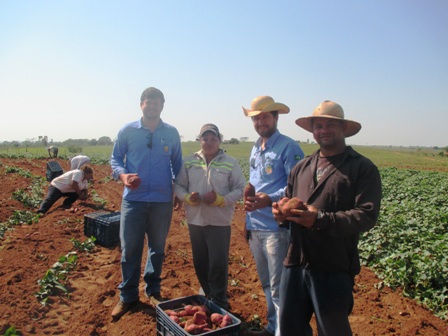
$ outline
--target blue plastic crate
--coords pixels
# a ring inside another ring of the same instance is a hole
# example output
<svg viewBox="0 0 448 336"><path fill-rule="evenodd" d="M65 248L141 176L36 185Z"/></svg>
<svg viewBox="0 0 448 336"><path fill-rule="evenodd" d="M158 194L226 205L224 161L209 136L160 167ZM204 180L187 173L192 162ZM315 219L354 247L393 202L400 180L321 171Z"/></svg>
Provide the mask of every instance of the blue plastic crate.
<svg viewBox="0 0 448 336"><path fill-rule="evenodd" d="M92 236L96 238L96 243L106 247L111 247L117 245L120 240L119 236L120 224L120 220L121 212L115 212L111 213L109 212L102 211L98 212L92 213L84 215L84 235L90 238Z"/></svg>
<svg viewBox="0 0 448 336"><path fill-rule="evenodd" d="M208 336L240 336L240 329L241 321L236 317L209 300L205 296L199 295L193 295L159 303L156 307L157 319L157 331L159 335L168 336L180 336L191 335L182 328L165 313L165 310L180 310L186 305L205 305L211 313L219 313L223 315L228 314L232 319L233 324L229 326L208 332L205 332L199 335Z"/></svg>

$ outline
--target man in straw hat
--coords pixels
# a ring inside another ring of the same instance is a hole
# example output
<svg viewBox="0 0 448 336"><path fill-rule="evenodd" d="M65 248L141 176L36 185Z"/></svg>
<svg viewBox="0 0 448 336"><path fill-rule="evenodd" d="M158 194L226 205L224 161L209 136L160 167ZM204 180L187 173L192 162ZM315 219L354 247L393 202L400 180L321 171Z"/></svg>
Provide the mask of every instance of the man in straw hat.
<svg viewBox="0 0 448 336"><path fill-rule="evenodd" d="M273 213L279 223L286 223L290 225L291 238L284 264L281 287L280 321L281 335L312 335L312 330L309 323L313 312L316 316L319 335L352 335L348 317L351 312L354 301L352 293L355 275L361 271L357 246L360 233L371 229L375 224L379 215L381 195L381 181L377 167L369 160L345 144L345 138L355 135L361 128L360 123L344 118L344 111L339 104L326 100L315 109L312 116L297 119L296 124L312 133L321 148L295 166L289 177L285 198L273 206ZM292 217L285 217L279 209L279 205L284 204L290 197L295 197L302 201L301 209L292 210Z"/></svg>
<svg viewBox="0 0 448 336"><path fill-rule="evenodd" d="M268 324L263 331L248 334L265 336L280 335L278 326L279 306L280 299L279 294L283 259L286 255L288 240L288 232L286 228L279 227L273 216L271 206L273 202L277 201L284 196L284 191L289 173L299 160L304 157L304 153L296 141L280 133L277 128L279 114L285 114L289 112L289 107L282 103L275 102L271 96L261 96L253 99L250 110L243 107L245 116L251 117L255 129L259 136L251 152L250 161L250 182L254 187L256 196L246 197L245 202L246 217L245 232L249 242L250 248L256 262L257 270L266 299L268 312L267 316Z"/></svg>

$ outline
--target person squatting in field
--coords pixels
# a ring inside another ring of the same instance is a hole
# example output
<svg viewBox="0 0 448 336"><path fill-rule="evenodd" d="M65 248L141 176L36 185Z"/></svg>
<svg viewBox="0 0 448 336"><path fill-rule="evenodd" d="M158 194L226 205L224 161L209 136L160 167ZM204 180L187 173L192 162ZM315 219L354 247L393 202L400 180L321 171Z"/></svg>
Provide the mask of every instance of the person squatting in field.
<svg viewBox="0 0 448 336"><path fill-rule="evenodd" d="M164 95L158 88L149 87L141 94L140 107L143 115L140 119L126 124L121 128L115 141L111 158L111 164L114 178L121 180L125 186L122 199L120 228L122 281L118 287L120 291L120 300L112 312L112 317L118 319L139 301L139 284L141 273L141 263L146 235L148 249L143 278L146 284L145 295L150 298L150 302L154 305L163 300L161 296L161 281L162 265L164 260L166 240L171 222L173 207L173 180L180 170L182 163L182 155L180 137L176 128L162 121L160 117L165 101ZM180 207L177 197L174 197L174 208Z"/></svg>
<svg viewBox="0 0 448 336"><path fill-rule="evenodd" d="M267 306L267 319L268 323L265 329L259 333L254 331L248 334L266 336L274 335L279 336L278 318L279 314L279 291L282 268L282 263L286 254L289 235L286 228L279 227L272 214L271 204L283 197L288 175L291 169L304 157L304 153L296 141L280 133L277 127L279 114L286 114L290 111L289 107L282 103L275 102L271 96L260 96L253 99L251 103L251 109L243 109L245 116L250 117L255 130L259 136L251 151L250 160L250 184L254 186L255 192L254 196L245 197L246 220L244 230L249 243L251 252L255 260L258 274L265 295Z"/></svg>
<svg viewBox="0 0 448 336"><path fill-rule="evenodd" d="M242 198L245 182L243 173L237 160L227 155L220 147L222 137L217 126L213 124L206 124L201 128L199 138L202 149L186 158L180 171L175 181L175 192L179 199L184 200L192 250L194 268L201 287L206 297L224 309L229 310L230 306L227 297L228 279L228 265L231 231L231 223L235 208L235 203Z"/></svg>
<svg viewBox="0 0 448 336"><path fill-rule="evenodd" d="M352 310L354 302L353 296L354 276L360 272L360 261L357 247L360 233L371 229L378 219L382 189L379 171L371 161L358 153L345 143L345 139L358 133L362 124L344 118L344 111L340 105L327 100L318 105L311 116L297 119L295 124L312 133L320 148L314 153L298 163L290 173L286 190L286 197L273 204L274 216L281 226L289 226L291 237L283 271L280 298L280 327L282 336L302 335L307 336L314 335L309 322L314 312L317 321L318 335L323 336L343 336L352 335L348 317ZM300 201L302 209L293 209L291 215L287 217L280 211L282 204L294 197Z"/></svg>
<svg viewBox="0 0 448 336"><path fill-rule="evenodd" d="M39 208L36 212L38 213L45 214L52 206L52 205L62 197L66 197L63 203L64 207L70 208L73 203L78 199L85 200L88 195L87 191L88 185L88 181L93 179L93 172L92 168L88 166L85 166L80 169L71 170L53 179L50 184L46 198L41 204Z"/></svg>

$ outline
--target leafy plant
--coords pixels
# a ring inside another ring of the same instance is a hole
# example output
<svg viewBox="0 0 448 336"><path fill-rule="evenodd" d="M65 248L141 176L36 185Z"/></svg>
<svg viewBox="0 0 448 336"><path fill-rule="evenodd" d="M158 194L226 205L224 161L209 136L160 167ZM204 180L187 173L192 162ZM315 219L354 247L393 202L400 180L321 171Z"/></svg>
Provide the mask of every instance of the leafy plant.
<svg viewBox="0 0 448 336"><path fill-rule="evenodd" d="M13 214L9 220L8 220L11 224L16 225L21 225L26 224L30 225L36 223L41 218L40 214L37 214L31 211L25 210L15 210L14 209Z"/></svg>
<svg viewBox="0 0 448 336"><path fill-rule="evenodd" d="M70 240L73 244L75 249L81 252L90 252L94 250L96 246L95 244L96 238L92 236L93 237L88 238L83 242L80 241L74 238L71 238Z"/></svg>
<svg viewBox="0 0 448 336"><path fill-rule="evenodd" d="M22 203L26 206L33 208L37 207L41 202L44 195L43 190L45 183L44 177L36 176L32 175L29 171L19 168L15 167L8 167L8 173L18 173L22 176L32 179L30 186L26 189L19 189L15 190L12 194L12 198Z"/></svg>
<svg viewBox="0 0 448 336"><path fill-rule="evenodd" d="M70 271L76 268L77 261L77 257L76 252L70 252L64 256L61 256L57 262L48 270L45 275L42 279L38 280L38 284L40 285L40 289L35 295L38 299L42 305L46 305L48 300L51 295L55 295L61 293L61 292L67 295L69 295L68 289L65 287L67 280L67 276Z"/></svg>
<svg viewBox="0 0 448 336"><path fill-rule="evenodd" d="M26 224L30 225L37 222L39 220L40 216L39 214L36 214L30 211L24 210L14 210L12 215L7 221L7 222L0 223L0 238L3 238L6 231L14 228L14 226L18 225L22 225Z"/></svg>
<svg viewBox="0 0 448 336"><path fill-rule="evenodd" d="M259 316L259 315L256 314L252 316L250 322L249 321L246 325L246 329L253 331L259 331L263 330L262 320Z"/></svg>
<svg viewBox="0 0 448 336"><path fill-rule="evenodd" d="M17 336L22 335L19 331L18 332L14 326L10 326L6 331L4 335L5 336Z"/></svg>
<svg viewBox="0 0 448 336"><path fill-rule="evenodd" d="M17 173L22 176L25 177L30 178L33 176L31 172L27 170L18 167L10 166L5 166L5 173Z"/></svg>
<svg viewBox="0 0 448 336"><path fill-rule="evenodd" d="M107 202L107 201L100 197L96 191L92 189L91 191L92 199L95 203L99 205L99 208L104 208L106 206Z"/></svg>
<svg viewBox="0 0 448 336"><path fill-rule="evenodd" d="M101 178L101 182L106 183L114 179L113 178L112 176L105 176L102 180Z"/></svg>
<svg viewBox="0 0 448 336"><path fill-rule="evenodd" d="M438 316L444 319L448 318L448 205L446 199L448 192L448 177L446 173L406 170L391 168L382 168L381 173L383 188L383 196L380 215L377 225L371 230L362 235L359 246L360 254L364 264L372 268L387 286L394 288L402 288L403 294L420 302L434 312Z"/></svg>

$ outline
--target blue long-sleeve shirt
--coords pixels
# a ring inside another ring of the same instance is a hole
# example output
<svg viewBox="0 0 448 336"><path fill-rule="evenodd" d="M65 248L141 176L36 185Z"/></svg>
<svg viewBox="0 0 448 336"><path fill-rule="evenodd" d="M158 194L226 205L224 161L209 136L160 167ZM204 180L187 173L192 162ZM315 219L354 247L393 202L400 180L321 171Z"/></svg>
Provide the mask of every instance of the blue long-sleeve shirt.
<svg viewBox="0 0 448 336"><path fill-rule="evenodd" d="M285 195L285 189L290 171L296 164L300 160L304 158L304 153L296 141L282 134L277 130L268 140L265 144L265 150L261 149L261 138L259 138L252 149L250 159L250 182L255 188L255 192L262 192L268 194L273 202L275 202ZM246 213L246 226L248 230L274 231L285 230L280 228L273 216L271 206Z"/></svg>
<svg viewBox="0 0 448 336"><path fill-rule="evenodd" d="M113 177L119 179L120 174L137 173L141 179L141 184L137 189L133 190L126 187L124 189L123 198L130 201L155 202L165 202L172 201L173 197L172 184L182 165L182 155L180 137L176 128L166 123L161 120L154 132L142 126L141 119L125 125L121 128L116 139L111 157L111 165L113 172Z"/></svg>

